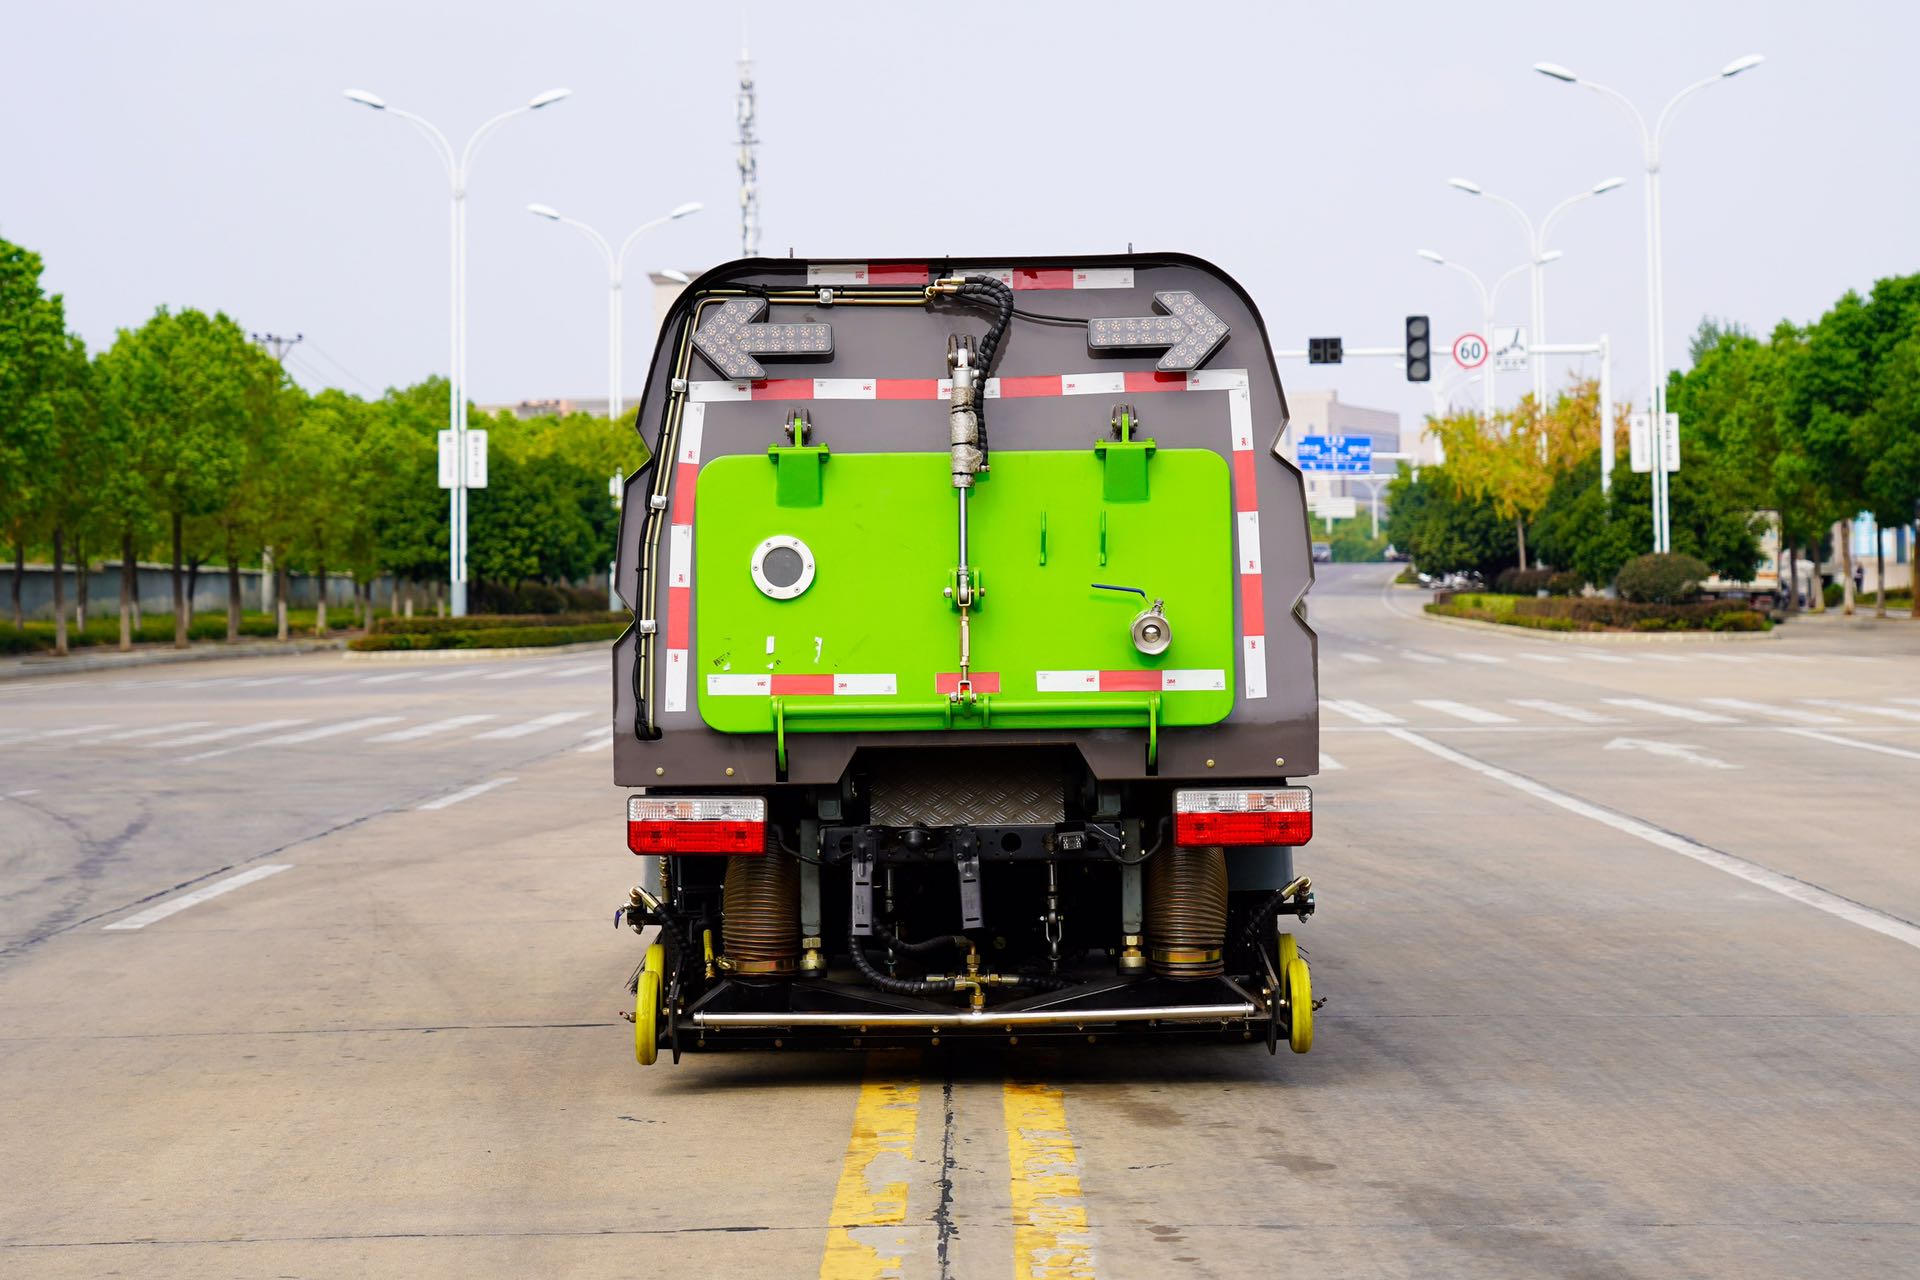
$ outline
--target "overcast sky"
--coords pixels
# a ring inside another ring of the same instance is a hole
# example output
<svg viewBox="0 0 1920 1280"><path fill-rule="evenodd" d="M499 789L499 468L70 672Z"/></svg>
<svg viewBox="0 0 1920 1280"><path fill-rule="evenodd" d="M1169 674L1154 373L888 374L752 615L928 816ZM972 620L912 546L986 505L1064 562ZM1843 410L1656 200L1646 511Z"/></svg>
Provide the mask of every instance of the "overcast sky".
<svg viewBox="0 0 1920 1280"><path fill-rule="evenodd" d="M764 252L828 258L1181 250L1214 260L1250 288L1279 346L1336 334L1352 345L1397 345L1406 313L1431 312L1442 341L1479 324L1471 284L1414 256L1428 246L1491 277L1526 257L1511 215L1443 185L1464 175L1540 214L1564 196L1618 174L1628 185L1569 212L1551 241L1566 257L1547 268L1549 339L1614 338L1620 396L1646 387L1640 148L1627 117L1600 97L1528 70L1545 59L1622 90L1652 114L1679 88L1750 52L1767 64L1691 99L1670 129L1663 183L1670 362L1703 314L1728 317L1764 334L1778 319L1811 320L1845 289L1920 269L1920 96L1914 89L1920 10L1890 3L1416 3L1373 4L1079 3L502 3L23 3L7 5L8 69L0 84L0 235L40 251L73 326L96 349L161 305L225 310L250 329L308 335L289 365L304 383L370 392L447 369L447 186L425 142L402 123L342 99L355 86L425 115L460 140L486 117L557 85L574 97L501 128L477 163L471 193L471 393L479 402L605 394L605 271L584 239L524 212L528 201L549 203L614 237L688 199L708 210L651 234L631 258L626 383L635 395L653 335L645 269L705 267L739 252L733 94L743 20L759 74ZM1429 399L1387 367L1354 363L1337 370L1282 364L1291 386L1337 386L1344 399L1417 414ZM1501 295L1501 321L1524 323L1527 291L1518 280Z"/></svg>

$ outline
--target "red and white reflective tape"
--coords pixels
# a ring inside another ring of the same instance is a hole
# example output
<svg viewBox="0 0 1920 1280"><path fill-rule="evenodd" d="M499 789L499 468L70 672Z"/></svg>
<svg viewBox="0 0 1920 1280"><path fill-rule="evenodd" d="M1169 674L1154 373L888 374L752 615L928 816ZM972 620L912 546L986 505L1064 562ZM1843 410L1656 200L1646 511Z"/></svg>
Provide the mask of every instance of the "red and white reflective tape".
<svg viewBox="0 0 1920 1280"><path fill-rule="evenodd" d="M950 393L950 381L936 378L788 378L751 381L693 381L688 386L689 399L698 403L779 400L945 400ZM1099 395L1147 394L1163 392L1248 390L1246 370L1201 370L1183 373L1105 371L987 379L985 393L989 399Z"/></svg>
<svg viewBox="0 0 1920 1280"><path fill-rule="evenodd" d="M987 379L985 395L993 399L1218 391L1227 393L1235 535L1235 568L1241 602L1244 697L1250 700L1267 697L1263 588L1255 447L1248 373L1242 368L1179 373L1102 371ZM674 486L673 515L675 530L686 520L684 565L690 574L693 496L704 404L772 400L935 400L947 398L951 383L945 379L875 378L691 381ZM687 578L670 558L667 711L685 710ZM1220 685L1124 685L1103 683L1106 677L1150 678L1224 676L1219 672L1042 672L1042 676L1095 676L1095 683L1066 685L1074 690L1138 688L1224 688ZM940 693L957 691L957 674L938 676ZM815 272L856 269L852 266L809 268L811 282ZM984 675L976 675L973 687L985 693ZM676 694L675 634L679 639ZM682 544L676 539L670 549L678 556ZM675 584L682 590L676 610ZM855 283L822 279L816 283ZM888 266L890 272L910 269Z"/></svg>
<svg viewBox="0 0 1920 1280"><path fill-rule="evenodd" d="M994 694L1000 692L1001 685L999 673L994 672L972 672L969 677L971 690L979 694ZM936 674L936 692L941 695L953 695L959 692L959 672Z"/></svg>
<svg viewBox="0 0 1920 1280"><path fill-rule="evenodd" d="M711 696L787 696L894 695L898 692L896 674L708 674L707 693Z"/></svg>
<svg viewBox="0 0 1920 1280"><path fill-rule="evenodd" d="M1036 690L1043 693L1218 691L1226 689L1226 672L1221 669L1165 669L1161 670L1044 670L1036 672Z"/></svg>
<svg viewBox="0 0 1920 1280"><path fill-rule="evenodd" d="M1134 268L964 268L959 274L992 276L1016 291L1033 290L1133 289ZM807 281L810 286L926 286L934 278L928 263L841 263L809 265Z"/></svg>
<svg viewBox="0 0 1920 1280"><path fill-rule="evenodd" d="M665 648L666 657L664 711L685 712L688 687L694 504L704 427L705 403L694 401L684 405L675 460L670 511Z"/></svg>
<svg viewBox="0 0 1920 1280"><path fill-rule="evenodd" d="M1236 566L1241 598L1243 663L1245 673L1244 696L1251 700L1266 697L1266 663L1264 647L1264 603L1255 458L1249 390L1244 386L1227 390L1231 439L1231 464L1236 532Z"/></svg>

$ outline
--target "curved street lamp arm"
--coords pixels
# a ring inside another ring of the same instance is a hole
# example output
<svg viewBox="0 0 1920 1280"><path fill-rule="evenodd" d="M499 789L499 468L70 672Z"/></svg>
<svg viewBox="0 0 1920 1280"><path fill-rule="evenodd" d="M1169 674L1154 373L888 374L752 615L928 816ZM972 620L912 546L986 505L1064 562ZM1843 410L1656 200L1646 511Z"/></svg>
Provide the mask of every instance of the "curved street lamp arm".
<svg viewBox="0 0 1920 1280"><path fill-rule="evenodd" d="M422 133L433 147L445 170L450 183L457 183L454 156L450 142L440 130L421 116L399 108L387 107L384 113L405 121Z"/></svg>
<svg viewBox="0 0 1920 1280"><path fill-rule="evenodd" d="M1653 131L1652 154L1656 162L1663 137L1673 112L1685 99L1725 78L1722 74L1716 74L1686 87L1673 97L1661 111Z"/></svg>
<svg viewBox="0 0 1920 1280"><path fill-rule="evenodd" d="M1500 290L1504 284L1518 275L1531 269L1535 263L1528 261L1514 266L1498 277L1488 294L1486 310L1491 314L1497 301Z"/></svg>
<svg viewBox="0 0 1920 1280"><path fill-rule="evenodd" d="M535 108L524 104L497 115L484 123L471 135L462 152L459 163L459 172L463 180L468 172L471 164L484 140L490 133L507 120L521 114L527 113Z"/></svg>
<svg viewBox="0 0 1920 1280"><path fill-rule="evenodd" d="M664 214L647 221L634 228L625 238L618 249L617 264L619 269L623 270L627 253L638 239L647 232L672 220L672 214Z"/></svg>
<svg viewBox="0 0 1920 1280"><path fill-rule="evenodd" d="M1482 193L1484 197L1508 209L1520 222L1525 232L1527 246L1530 257L1537 256L1540 251L1540 244L1536 236L1534 224L1519 204L1508 198L1489 191Z"/></svg>
<svg viewBox="0 0 1920 1280"><path fill-rule="evenodd" d="M1596 191L1590 189L1575 194L1563 200L1551 210L1542 221L1539 237L1539 247L1544 252L1549 230L1557 219L1573 206L1598 194Z"/></svg>
<svg viewBox="0 0 1920 1280"><path fill-rule="evenodd" d="M1636 105L1622 93L1606 86L1582 79L1576 83L1614 102L1625 110L1635 122L1639 130L1643 145L1643 158L1646 164L1651 166L1657 163L1657 154L1653 137L1644 116Z"/></svg>
<svg viewBox="0 0 1920 1280"><path fill-rule="evenodd" d="M1440 264L1464 274L1473 284L1481 301L1481 309L1483 317L1491 311L1491 298L1485 284L1476 273L1460 264L1447 260Z"/></svg>
<svg viewBox="0 0 1920 1280"><path fill-rule="evenodd" d="M617 278L618 270L612 249L604 236L591 226L579 220L563 216L553 220L561 224L576 229L589 239L599 249L608 268L610 275Z"/></svg>

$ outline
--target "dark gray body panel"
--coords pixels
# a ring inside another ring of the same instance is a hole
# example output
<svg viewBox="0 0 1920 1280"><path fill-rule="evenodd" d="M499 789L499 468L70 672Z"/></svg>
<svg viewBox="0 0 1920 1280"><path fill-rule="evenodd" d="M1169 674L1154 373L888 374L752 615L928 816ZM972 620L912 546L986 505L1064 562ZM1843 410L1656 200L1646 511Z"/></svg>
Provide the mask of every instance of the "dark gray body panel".
<svg viewBox="0 0 1920 1280"><path fill-rule="evenodd" d="M1071 744L1102 779L1279 780L1318 772L1317 640L1296 607L1312 584L1310 536L1301 474L1273 451L1288 415L1261 317L1238 285L1212 265L1181 255L1139 254L1096 257L935 260L933 274L964 274L973 269L1132 270L1132 287L1019 290L1019 310L1077 318L1152 315L1156 291L1189 290L1226 323L1229 336L1202 366L1202 378L1244 370L1257 487L1265 697L1247 698L1244 669L1229 675L1238 693L1229 719L1212 727L1160 729L1157 768L1147 767L1144 731L1128 729L788 734L789 768L777 772L772 735L724 734L706 728L693 697L679 710L666 710L662 663L668 608L666 511L649 508L676 459L667 443L686 381L675 389L677 367L693 382L721 383L722 374L686 344L697 315L741 291L810 289L807 260L745 260L722 265L693 282L670 313L659 337L637 422L656 459L627 482L615 578L621 597L655 632L630 631L615 647L615 778L623 786L732 787L835 783L861 746ZM803 360L762 355L769 379L944 379L948 334L980 336L991 317L944 301L926 307L790 303L775 299L764 321L832 325L833 355ZM947 451L947 407L944 401L763 396L707 401L701 426L701 464L727 454L762 454L792 410L804 407L836 452ZM1085 449L1104 427L1113 403L1134 402L1159 445L1231 452L1226 390L1002 397L988 401L988 434L995 449ZM991 373L1000 380L1083 374L1151 374L1159 352L1089 353L1085 326L1036 323L1016 316ZM636 733L635 664L642 644L655 646L649 686L639 691L658 737ZM1250 633L1236 596L1236 637Z"/></svg>

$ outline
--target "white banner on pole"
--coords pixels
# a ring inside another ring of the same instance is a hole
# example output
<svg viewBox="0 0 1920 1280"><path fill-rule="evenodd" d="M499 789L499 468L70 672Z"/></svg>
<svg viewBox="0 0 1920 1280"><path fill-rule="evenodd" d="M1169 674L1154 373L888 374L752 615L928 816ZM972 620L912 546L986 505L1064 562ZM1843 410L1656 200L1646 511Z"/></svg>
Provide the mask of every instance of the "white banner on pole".
<svg viewBox="0 0 1920 1280"><path fill-rule="evenodd" d="M1494 362L1497 371L1518 371L1526 369L1528 364L1528 335L1525 327L1494 327L1493 332Z"/></svg>
<svg viewBox="0 0 1920 1280"><path fill-rule="evenodd" d="M1319 498L1312 508L1314 516L1321 519L1352 519L1358 511L1355 497L1330 495Z"/></svg>
<svg viewBox="0 0 1920 1280"><path fill-rule="evenodd" d="M438 446L438 487L442 489L454 489L458 483L458 464L455 442L455 432L450 429L444 429L437 432Z"/></svg>
<svg viewBox="0 0 1920 1280"><path fill-rule="evenodd" d="M1650 429L1650 415L1646 413L1634 413L1629 415L1630 468L1635 473L1652 473L1652 445Z"/></svg>
<svg viewBox="0 0 1920 1280"><path fill-rule="evenodd" d="M1680 468L1679 415L1670 412L1663 415L1662 440L1662 453L1665 470L1670 473L1677 472Z"/></svg>
<svg viewBox="0 0 1920 1280"><path fill-rule="evenodd" d="M468 489L483 489L487 487L488 438L485 430L469 429L466 433L467 453L466 468L467 472L465 484Z"/></svg>

